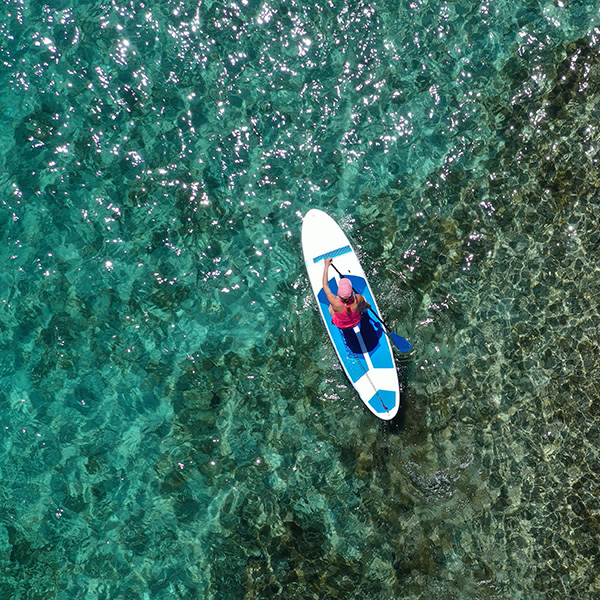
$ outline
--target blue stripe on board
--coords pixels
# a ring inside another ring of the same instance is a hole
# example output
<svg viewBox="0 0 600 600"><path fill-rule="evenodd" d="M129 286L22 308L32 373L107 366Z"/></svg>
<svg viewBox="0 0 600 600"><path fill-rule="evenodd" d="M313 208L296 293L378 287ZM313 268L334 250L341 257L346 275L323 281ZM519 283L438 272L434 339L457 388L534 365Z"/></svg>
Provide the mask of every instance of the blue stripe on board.
<svg viewBox="0 0 600 600"><path fill-rule="evenodd" d="M361 336L368 351L374 368L391 368L394 366L391 352L388 346L385 342L385 334L381 324L370 317L369 313L365 313L360 325ZM372 304L372 300L366 299Z"/></svg>
<svg viewBox="0 0 600 600"><path fill-rule="evenodd" d="M352 251L350 246L348 244L347 246L333 250L329 252L316 257L312 260L316 263L327 258L334 258L350 252Z"/></svg>
<svg viewBox="0 0 600 600"><path fill-rule="evenodd" d="M372 397L369 403L377 413L384 413L391 410L395 407L396 401L396 393L392 391L386 390L378 390L376 394Z"/></svg>

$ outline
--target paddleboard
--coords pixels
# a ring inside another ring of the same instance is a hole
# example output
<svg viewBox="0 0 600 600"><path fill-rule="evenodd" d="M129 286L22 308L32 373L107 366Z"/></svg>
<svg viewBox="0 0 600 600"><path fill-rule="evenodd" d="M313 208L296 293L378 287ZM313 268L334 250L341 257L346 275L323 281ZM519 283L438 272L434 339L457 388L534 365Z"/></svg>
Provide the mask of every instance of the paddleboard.
<svg viewBox="0 0 600 600"><path fill-rule="evenodd" d="M305 264L320 314L337 355L348 378L366 406L374 415L383 420L392 420L397 413L400 405L400 387L391 344L381 324L368 311L364 312L360 323L352 329L342 330L332 324L329 306L322 284L324 261L331 256L333 264L345 277L349 278L355 290L369 302L373 311L380 316L376 301L359 260L347 237L335 220L321 210L311 209L304 217L302 227L302 245ZM328 285L333 293L337 294L339 275L331 265L328 275Z"/></svg>

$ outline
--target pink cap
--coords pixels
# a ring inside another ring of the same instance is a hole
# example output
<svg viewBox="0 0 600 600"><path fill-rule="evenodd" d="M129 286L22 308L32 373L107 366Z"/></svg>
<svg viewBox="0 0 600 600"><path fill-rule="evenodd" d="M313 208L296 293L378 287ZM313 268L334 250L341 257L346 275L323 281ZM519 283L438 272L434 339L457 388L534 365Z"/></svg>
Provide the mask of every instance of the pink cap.
<svg viewBox="0 0 600 600"><path fill-rule="evenodd" d="M339 280L338 287L338 296L341 298L348 298L352 296L353 291L352 284L348 278L343 278Z"/></svg>

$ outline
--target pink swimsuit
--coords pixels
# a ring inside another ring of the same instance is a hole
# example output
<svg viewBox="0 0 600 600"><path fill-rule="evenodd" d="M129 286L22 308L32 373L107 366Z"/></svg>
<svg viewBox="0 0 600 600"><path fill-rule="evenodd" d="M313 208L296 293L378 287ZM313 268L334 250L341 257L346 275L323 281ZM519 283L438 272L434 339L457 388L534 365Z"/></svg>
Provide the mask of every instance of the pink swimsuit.
<svg viewBox="0 0 600 600"><path fill-rule="evenodd" d="M350 309L350 313L348 314L346 309L340 313L332 312L332 324L336 326L341 329L347 329L355 327L360 321L362 316L361 312Z"/></svg>

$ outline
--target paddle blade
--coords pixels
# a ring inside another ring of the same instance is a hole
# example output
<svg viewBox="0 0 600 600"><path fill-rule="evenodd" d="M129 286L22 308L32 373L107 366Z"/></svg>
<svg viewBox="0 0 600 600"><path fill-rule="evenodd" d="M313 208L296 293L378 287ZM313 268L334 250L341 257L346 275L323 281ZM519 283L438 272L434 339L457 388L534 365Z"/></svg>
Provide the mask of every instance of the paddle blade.
<svg viewBox="0 0 600 600"><path fill-rule="evenodd" d="M401 352L407 352L411 350L412 344L407 340L401 336L397 334L390 332L390 337L397 347Z"/></svg>

